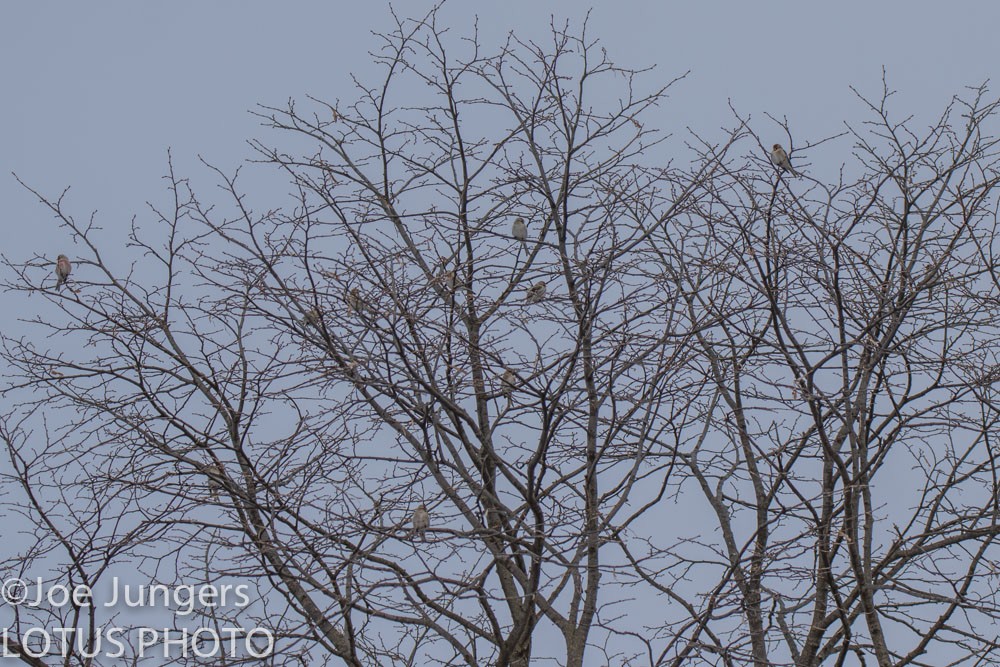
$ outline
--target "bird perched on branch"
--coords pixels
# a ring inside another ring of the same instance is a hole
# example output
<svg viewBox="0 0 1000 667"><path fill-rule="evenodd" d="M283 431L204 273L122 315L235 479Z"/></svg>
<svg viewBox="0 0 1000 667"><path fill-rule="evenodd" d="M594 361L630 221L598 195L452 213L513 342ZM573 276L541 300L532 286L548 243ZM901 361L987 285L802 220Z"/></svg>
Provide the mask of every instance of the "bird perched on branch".
<svg viewBox="0 0 1000 667"><path fill-rule="evenodd" d="M219 501L219 492L223 489L222 485L217 478L222 476L222 470L215 462L204 465L203 471L208 477L207 487L209 491L212 501Z"/></svg>
<svg viewBox="0 0 1000 667"><path fill-rule="evenodd" d="M794 176L799 176L792 166L788 155L780 144L774 144L770 155L770 159L772 163L783 171L791 173Z"/></svg>
<svg viewBox="0 0 1000 667"><path fill-rule="evenodd" d="M301 322L303 326L312 326L318 329L321 325L321 314L317 308L313 308L307 311Z"/></svg>
<svg viewBox="0 0 1000 667"><path fill-rule="evenodd" d="M546 285L543 281L539 281L529 288L527 291L525 299L528 304L535 304L540 302L544 298L546 291Z"/></svg>
<svg viewBox="0 0 1000 667"><path fill-rule="evenodd" d="M527 230L525 222L522 217L516 217L512 226L512 236L517 240L523 243L525 243L527 239Z"/></svg>
<svg viewBox="0 0 1000 667"><path fill-rule="evenodd" d="M361 312L363 305L363 301L360 293L357 289L352 287L347 292L345 295L345 301L349 314L356 314Z"/></svg>
<svg viewBox="0 0 1000 667"><path fill-rule="evenodd" d="M517 377L515 373L511 368L506 368L500 379L501 388L501 392L506 398L510 398L516 386Z"/></svg>
<svg viewBox="0 0 1000 667"><path fill-rule="evenodd" d="M450 270L439 275L439 280L443 287L449 291L454 291L457 286L457 278L455 270Z"/></svg>
<svg viewBox="0 0 1000 667"><path fill-rule="evenodd" d="M412 530L411 534L415 536L419 535L426 542L426 531L429 527L429 514L424 504L420 504L414 511L412 517Z"/></svg>
<svg viewBox="0 0 1000 667"><path fill-rule="evenodd" d="M799 400L806 401L810 400L810 395L808 385L806 378L798 374L795 379L795 385L792 389L793 396Z"/></svg>
<svg viewBox="0 0 1000 667"><path fill-rule="evenodd" d="M67 282L72 269L72 265L67 256L60 253L57 258L55 269L57 280L56 288L58 289Z"/></svg>

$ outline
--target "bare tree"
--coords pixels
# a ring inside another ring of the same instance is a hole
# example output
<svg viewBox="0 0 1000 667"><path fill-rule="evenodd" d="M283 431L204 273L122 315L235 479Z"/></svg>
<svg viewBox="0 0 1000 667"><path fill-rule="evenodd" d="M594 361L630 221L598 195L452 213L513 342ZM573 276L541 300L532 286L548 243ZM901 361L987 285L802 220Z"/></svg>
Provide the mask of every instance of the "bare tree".
<svg viewBox="0 0 1000 667"><path fill-rule="evenodd" d="M235 175L212 167L227 197L207 200L170 168L170 202L131 229L136 264L122 272L92 221L78 222L59 198L35 192L74 239L72 290L57 290L51 257L8 263L8 288L43 297L49 310L29 319L30 337L4 337L8 510L30 526L36 546L3 555L4 573L45 572L50 581L97 583L128 567L159 583L253 582L252 603L201 608L198 619L208 624L267 627L278 637L271 664L653 665L981 664L997 658L997 642L977 631L998 617L994 589L997 489L991 446L1000 291L995 266L997 155L987 128L997 107L978 89L919 134L889 113L889 89L868 109L871 121L840 136L802 146L776 121L799 178L772 165L768 140L740 115L719 142L690 135L683 165L669 162L662 107L669 86L648 86L652 73L615 67L587 32L553 24L547 44L510 38L491 53L477 39L451 40L433 12L420 20L399 19L376 54L384 80L359 84L356 101L259 108L286 148L255 141L260 169L274 167L293 185L293 204L257 211ZM43 607L18 611L22 629L60 614L97 638L101 609ZM856 157L838 172L808 164L849 143ZM65 664L89 664L78 646Z"/></svg>

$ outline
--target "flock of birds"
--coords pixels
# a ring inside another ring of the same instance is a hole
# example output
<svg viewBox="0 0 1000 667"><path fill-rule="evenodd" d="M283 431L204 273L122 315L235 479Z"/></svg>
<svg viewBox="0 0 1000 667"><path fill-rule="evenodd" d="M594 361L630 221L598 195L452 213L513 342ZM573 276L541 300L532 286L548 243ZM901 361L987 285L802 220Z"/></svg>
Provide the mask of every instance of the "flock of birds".
<svg viewBox="0 0 1000 667"><path fill-rule="evenodd" d="M420 504L413 512L411 518L411 538L418 536L426 542L426 533L430 525L430 516L425 504ZM770 160L775 167L794 176L800 175L792 166L788 154L780 144L774 144L770 154ZM55 265L56 289L61 289L64 284L72 290L67 284L72 270L72 264L66 255L59 254ZM222 477L222 471L216 463L210 463L203 469L209 476L209 490L213 500L217 500L222 485L215 477ZM514 370L507 367L500 378L501 394L509 400L517 385L518 378ZM540 280L528 288L524 299L527 304L537 304L544 299L546 292L546 282ZM350 314L360 313L363 307L363 297L356 288L350 288L345 295L345 303ZM512 237L523 244L527 242L527 225L523 217L517 217L513 222L511 230ZM311 308L305 315L301 323L319 328L321 324L321 313L315 308ZM457 285L454 271L449 271L443 278L443 284L452 290Z"/></svg>
<svg viewBox="0 0 1000 667"><path fill-rule="evenodd" d="M425 504L421 503L413 512L411 518L411 537L419 537L426 542L426 532L430 525L430 516ZM792 167L789 156L780 144L773 144L769 160L782 172L798 177L800 174ZM509 400L517 385L518 378L515 371L507 367L500 378L501 394ZM546 285L544 281L539 281L528 289L525 298L526 303L531 304L539 303L544 299L546 291ZM512 236L516 240L526 244L527 238L527 226L523 218L517 216L512 225ZM450 272L452 289L454 285L454 272Z"/></svg>
<svg viewBox="0 0 1000 667"><path fill-rule="evenodd" d="M801 176L792 166L789 156L780 144L773 144L770 156L770 161L783 172L787 172L794 176ZM57 257L55 272L57 278L56 289L60 288L67 283L72 270L72 264L66 255L61 254ZM543 300L546 292L546 285L544 281L538 281L527 290L525 301L529 304L535 304ZM513 238L522 243L527 243L527 225L523 217L518 217L513 221L511 233ZM356 288L350 288L346 298L348 309L352 314L360 311L363 303L361 295ZM314 308L306 316L304 323L313 324L318 324L319 314ZM444 285L453 288L456 284L455 273L452 271L444 276Z"/></svg>

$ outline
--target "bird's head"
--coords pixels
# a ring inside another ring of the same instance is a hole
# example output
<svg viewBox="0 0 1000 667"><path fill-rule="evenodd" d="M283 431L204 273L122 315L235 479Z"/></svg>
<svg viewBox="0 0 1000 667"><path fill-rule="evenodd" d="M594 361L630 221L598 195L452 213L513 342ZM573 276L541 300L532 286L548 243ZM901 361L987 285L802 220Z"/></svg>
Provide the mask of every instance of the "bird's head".
<svg viewBox="0 0 1000 667"><path fill-rule="evenodd" d="M774 144L772 148L773 152L778 152L783 150L780 144Z"/></svg>
<svg viewBox="0 0 1000 667"><path fill-rule="evenodd" d="M66 255L62 254L61 254L57 256L57 261L68 261L68 257Z"/></svg>

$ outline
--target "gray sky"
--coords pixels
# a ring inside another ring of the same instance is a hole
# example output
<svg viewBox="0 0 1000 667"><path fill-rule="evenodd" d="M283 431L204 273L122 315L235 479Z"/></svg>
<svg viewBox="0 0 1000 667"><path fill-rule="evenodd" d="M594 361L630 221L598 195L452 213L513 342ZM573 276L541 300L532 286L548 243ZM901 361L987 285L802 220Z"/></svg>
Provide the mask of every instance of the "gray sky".
<svg viewBox="0 0 1000 667"><path fill-rule="evenodd" d="M280 104L290 97L352 98L348 73L369 74L370 31L391 27L387 2L183 0L161 3L116 2L8 2L0 6L0 50L4 91L0 132L0 193L4 230L3 252L12 258L38 252L55 257L70 241L54 236L52 219L8 175L12 171L50 195L71 184L70 207L81 216L97 208L101 224L111 233L124 228L133 213L142 213L146 200L162 198L166 149L172 148L178 171L206 189L213 181L196 163L197 154L228 170L249 154L245 138L266 135L247 111L257 102ZM663 113L663 128L677 132L689 125L710 135L729 121L727 98L765 127L763 112L787 116L797 137L811 140L839 130L844 120L862 116L848 85L876 94L884 65L898 94L898 113L912 109L919 116L937 112L951 95L994 74L997 64L993 32L1000 19L1000 3L963 2L942 11L940 2L920 1L814 3L797 1L683 3L624 0L596 4L591 15L591 34L602 40L615 60L624 65L657 64L664 80L691 69L692 75L676 89ZM466 31L477 13L482 35L494 43L509 29L525 35L542 34L551 16L582 19L587 4L568 0L513 0L503 3L450 3L446 11L457 32ZM418 13L428 2L400 2L400 12ZM286 191L279 179L273 180L276 198Z"/></svg>
<svg viewBox="0 0 1000 667"><path fill-rule="evenodd" d="M190 177L201 195L214 192L215 177L198 163L198 155L229 172L251 153L245 139L255 136L278 142L284 138L263 129L248 111L258 103L281 105L289 98L355 99L350 72L367 82L377 73L366 54L375 44L370 31L392 29L388 4L362 2L193 0L153 3L118 0L114 2L10 2L0 5L0 48L6 104L0 107L0 197L4 234L0 251L18 263L38 253L52 259L60 252L75 256L71 238L9 173L14 170L28 183L52 197L72 185L66 207L80 220L97 210L96 222L105 229L105 257L113 264L132 255L121 250L133 214L149 220L145 201L169 205L162 179L169 147L178 174ZM884 65L898 94L896 114L932 118L962 87L987 80L997 64L991 31L1000 21L1000 3L978 3L976 16L954 11L942 14L932 2L838 2L835 7L798 1L686 3L626 0L596 5L590 16L590 36L601 39L617 63L636 67L657 64L663 82L691 69L691 75L676 87L662 113L660 128L682 137L689 126L709 138L722 138L720 126L734 123L726 100L751 117L766 146L782 138L764 113L787 117L797 141L818 140L865 116L849 85L877 96ZM495 46L510 29L525 37L545 37L550 19L581 21L586 5L568 0L514 0L505 4L451 2L444 13L457 34L468 34L477 13L484 42ZM286 180L272 173L269 178L251 177L251 202L261 208L288 205ZM33 316L20 295L0 293L0 312ZM848 160L848 141L810 156L815 173L836 166L815 164L825 155ZM399 3L413 17L432 5L424 1ZM16 334L18 324L7 317L3 330Z"/></svg>
<svg viewBox="0 0 1000 667"><path fill-rule="evenodd" d="M282 140L262 129L248 111L258 103L281 105L290 98L354 99L349 73L369 81L376 70L368 60L372 31L392 29L387 2L216 0L52 2L25 1L0 3L0 56L3 94L0 112L0 202L4 234L0 252L17 262L37 253L50 257L74 253L70 238L10 175L11 170L48 196L72 186L67 208L82 219L94 210L108 237L123 241L133 214L145 215L145 201L163 201L167 149L172 149L176 170L202 191L212 188L215 178L197 163L198 155L229 172L251 154L245 139ZM691 70L662 111L661 129L682 135L689 126L709 138L721 138L720 126L733 124L726 100L755 119L754 130L771 129L764 115L786 116L798 141L817 140L865 117L849 86L874 96L880 92L883 65L898 95L894 107L900 119L911 113L925 120L936 115L952 95L994 76L999 66L994 33L1000 22L1000 2L958 2L947 6L927 0L844 0L834 3L782 0L686 3L643 0L597 1L590 17L590 35L601 40L617 64L638 67L655 64L663 82ZM444 12L458 34L467 34L477 13L483 41L493 46L511 29L525 37L545 35L550 19L581 21L587 4L568 0L511 0L484 4L452 0ZM252 193L255 202L287 205L285 182L275 176ZM23 296L0 294L1 312L23 312ZM429 1L398 2L399 13L416 16L430 7ZM0 326L15 334L18 325L8 316ZM114 261L114 246L103 249ZM838 159L848 159L846 143Z"/></svg>

